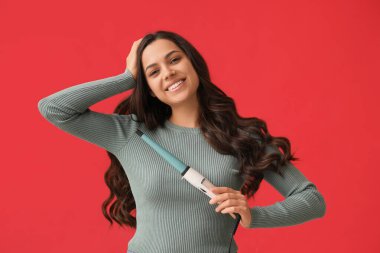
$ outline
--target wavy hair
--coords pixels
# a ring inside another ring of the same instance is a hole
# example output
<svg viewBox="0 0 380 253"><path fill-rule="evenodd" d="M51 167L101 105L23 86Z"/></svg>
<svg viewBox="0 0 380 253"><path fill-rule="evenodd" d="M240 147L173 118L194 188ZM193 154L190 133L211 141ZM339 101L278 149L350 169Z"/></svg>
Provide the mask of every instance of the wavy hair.
<svg viewBox="0 0 380 253"><path fill-rule="evenodd" d="M250 198L257 192L264 176L263 172L270 169L283 176L281 168L287 162L293 160L300 160L291 154L291 145L288 139L284 137L275 137L270 134L264 121L256 117L243 118L237 112L235 104L232 98L228 96L219 88L211 82L208 67L203 57L187 40L174 32L164 31L155 31L144 36L137 49L137 73L136 80L137 84L133 92L115 108L114 113L125 115L130 114L135 114L138 122L143 122L149 130L153 130L160 126L164 126L165 120L171 116L171 107L161 101L156 97L151 96L142 65L142 53L146 46L158 39L168 39L175 43L189 58L199 78L199 85L197 91L197 96L200 107L199 123L201 131L206 141L219 153L236 157L239 162L239 174L245 180L240 192ZM134 197L132 193L128 178L121 164L113 154L107 151L111 163L103 178L110 190L110 196L102 203L102 212L108 221L113 225L113 220L122 226L126 225L136 229L136 218L132 214L136 207ZM272 153L265 152L268 147L281 151Z"/></svg>

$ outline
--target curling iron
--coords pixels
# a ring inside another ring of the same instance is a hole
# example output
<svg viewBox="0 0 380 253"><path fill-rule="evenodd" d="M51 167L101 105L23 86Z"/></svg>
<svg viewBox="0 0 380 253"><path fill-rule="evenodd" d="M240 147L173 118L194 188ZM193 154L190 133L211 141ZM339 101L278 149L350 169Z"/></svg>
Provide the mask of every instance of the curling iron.
<svg viewBox="0 0 380 253"><path fill-rule="evenodd" d="M182 176L181 180L185 179L187 181L196 188L204 193L212 199L216 195L210 190L215 186L206 178L197 171L184 163L145 134L141 130L137 129L136 132L146 143L150 146L163 158L170 164L179 172L180 172ZM238 213L234 213L237 221L233 231L233 236L237 229L239 223L241 219L241 217Z"/></svg>

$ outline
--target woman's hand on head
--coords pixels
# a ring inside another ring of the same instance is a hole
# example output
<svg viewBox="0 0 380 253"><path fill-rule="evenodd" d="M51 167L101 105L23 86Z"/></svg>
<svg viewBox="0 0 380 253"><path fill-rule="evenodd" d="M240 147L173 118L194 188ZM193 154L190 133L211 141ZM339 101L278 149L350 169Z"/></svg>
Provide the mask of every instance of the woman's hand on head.
<svg viewBox="0 0 380 253"><path fill-rule="evenodd" d="M142 39L141 37L139 40L134 41L130 51L126 59L126 69L128 69L132 74L134 79L136 80L137 76L137 49Z"/></svg>
<svg viewBox="0 0 380 253"><path fill-rule="evenodd" d="M215 211L223 213L229 213L236 220L234 213L238 213L241 217L240 223L244 228L249 228L252 218L250 208L247 201L245 196L239 191L237 191L231 188L225 187L215 187L210 190L217 195L211 199L209 203L212 204L218 203L218 206Z"/></svg>

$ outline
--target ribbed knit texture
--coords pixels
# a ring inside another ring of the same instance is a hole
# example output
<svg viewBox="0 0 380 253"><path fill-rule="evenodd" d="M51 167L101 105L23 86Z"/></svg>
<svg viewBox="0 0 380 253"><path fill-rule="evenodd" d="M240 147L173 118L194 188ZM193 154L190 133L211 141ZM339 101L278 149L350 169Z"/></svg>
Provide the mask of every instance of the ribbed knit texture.
<svg viewBox="0 0 380 253"><path fill-rule="evenodd" d="M55 93L38 101L38 109L45 119L63 131L96 145L114 154L122 165L129 180L136 204L137 230L128 244L128 250L137 253L227 253L232 231L236 221L230 215L215 212L216 204L210 205L208 196L180 178L182 176L134 132L138 128L185 163L198 171L217 186L224 186L239 190L244 180L238 176L238 163L235 157L218 153L206 142L199 128L187 128L166 121L165 127L150 131L143 124L135 122L130 118L137 119L135 115L104 114L90 110L90 106L100 101L133 88L137 85L131 73L127 70L118 75L73 86ZM285 179L271 171L264 173L264 179L278 191L286 199L269 206L255 206L251 208L252 220L249 228L269 228L295 225L324 216L326 207L324 199L314 184L307 179L291 162L284 166ZM237 252L238 247L233 239L230 252Z"/></svg>

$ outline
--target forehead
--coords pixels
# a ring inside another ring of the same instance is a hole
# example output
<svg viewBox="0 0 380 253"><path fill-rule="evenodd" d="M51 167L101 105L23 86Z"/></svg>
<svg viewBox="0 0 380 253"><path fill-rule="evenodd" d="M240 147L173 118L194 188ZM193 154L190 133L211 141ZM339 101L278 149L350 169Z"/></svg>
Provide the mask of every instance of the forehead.
<svg viewBox="0 0 380 253"><path fill-rule="evenodd" d="M182 51L175 43L169 40L165 39L159 39L154 41L147 46L145 48L142 54L142 60L143 66L145 66L152 63L156 63L161 60L164 60L164 56L171 51L174 50Z"/></svg>

